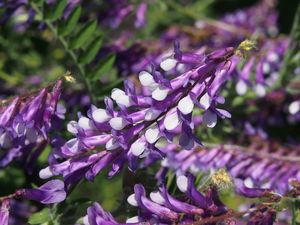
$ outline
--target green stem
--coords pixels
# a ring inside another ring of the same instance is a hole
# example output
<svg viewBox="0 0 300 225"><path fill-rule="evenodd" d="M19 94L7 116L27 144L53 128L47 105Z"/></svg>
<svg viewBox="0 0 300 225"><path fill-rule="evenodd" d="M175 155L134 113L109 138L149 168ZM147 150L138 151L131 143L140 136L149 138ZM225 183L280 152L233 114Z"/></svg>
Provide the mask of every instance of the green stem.
<svg viewBox="0 0 300 225"><path fill-rule="evenodd" d="M85 71L85 68L81 65L79 64L78 59L74 52L70 49L69 48L66 40L62 37L57 34L57 30L52 23L48 20L44 20L45 23L50 30L54 35L56 39L57 39L71 58L76 66L78 70L80 75L79 80L81 80L84 84L91 98L92 102L95 102L95 98L92 91L92 86L90 82L87 78ZM31 2L31 5L32 7L36 12L39 15L43 18L43 13L35 3Z"/></svg>
<svg viewBox="0 0 300 225"><path fill-rule="evenodd" d="M278 80L275 85L275 88L286 87L287 83L290 79L290 75L293 75L295 67L300 65L298 61L298 65L295 65L294 58L299 51L300 49L300 3L299 3L295 16L293 26L291 30L290 38L291 38L289 45L289 46L286 51L281 68L280 73Z"/></svg>

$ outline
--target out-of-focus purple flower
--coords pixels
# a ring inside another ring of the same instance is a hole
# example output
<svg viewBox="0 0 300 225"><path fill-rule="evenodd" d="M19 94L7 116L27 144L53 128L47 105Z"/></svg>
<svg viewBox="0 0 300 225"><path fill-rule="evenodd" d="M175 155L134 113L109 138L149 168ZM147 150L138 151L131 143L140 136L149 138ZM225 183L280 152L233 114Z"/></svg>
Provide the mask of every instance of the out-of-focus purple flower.
<svg viewBox="0 0 300 225"><path fill-rule="evenodd" d="M259 188L250 188L246 187L246 186L243 180L237 179L235 179L235 188L237 193L241 195L245 196L249 198L254 198L266 196L270 191L271 190Z"/></svg>
<svg viewBox="0 0 300 225"><path fill-rule="evenodd" d="M99 23L110 27L114 29L120 26L120 25L127 16L133 11L134 11L134 6L127 0L122 0L118 1L116 0L113 0L106 2L106 4L100 8L98 4L99 11L98 18ZM98 6L94 4L93 8Z"/></svg>
<svg viewBox="0 0 300 225"><path fill-rule="evenodd" d="M281 65L281 63L288 45L289 41L286 37L282 39L267 40L257 46L260 52L259 57L254 53L241 68L237 67L233 72L233 73L237 80L236 87L236 92L240 95L246 95L248 88L252 88L255 93L260 97L266 96L266 89L273 87L279 76L279 72Z"/></svg>
<svg viewBox="0 0 300 225"><path fill-rule="evenodd" d="M4 8L5 10L3 14L0 18L0 24L4 24L15 12L17 10L21 7L29 3L28 2L27 0L8 0L8 1L0 5L0 8Z"/></svg>
<svg viewBox="0 0 300 225"><path fill-rule="evenodd" d="M17 200L13 199L10 199L10 207L9 224L12 225L27 225L28 223L27 224L28 219L32 213L36 211L36 207L31 205L27 202Z"/></svg>
<svg viewBox="0 0 300 225"><path fill-rule="evenodd" d="M31 161L28 169L32 168L35 160L45 147L48 139L48 134L56 119L58 118L62 119L65 112L64 108L58 107L58 101L60 96L62 80L59 80L54 86L50 86L39 91L39 92L17 97L11 100L5 101L0 108L1 113L0 118L0 144L1 150L0 167L4 167L14 160L17 159L26 164L27 160Z"/></svg>
<svg viewBox="0 0 300 225"><path fill-rule="evenodd" d="M291 188L289 184L289 179L299 177L300 168L296 158L293 162L293 157L298 155L299 145L282 146L270 143L268 144L263 144L264 140L258 141L256 138L251 146L245 147L234 145L227 145L208 148L196 148L189 151L184 150L176 151L176 145L172 147L168 145L161 149L162 152L166 153L167 157L163 160L162 164L161 173L166 168L170 168L178 173L183 172L190 171L195 174L201 171L208 171L211 169L215 170L225 168L230 173L233 178L237 178L243 181L236 181L240 194L250 195L253 190L253 196L273 191L282 194L287 193Z"/></svg>
<svg viewBox="0 0 300 225"><path fill-rule="evenodd" d="M220 20L230 25L234 25L242 30L243 29L250 33L259 32L267 35L274 36L278 34L277 21L278 14L275 8L276 2L275 0L263 0L253 6L249 7L245 9L238 10L232 13L225 14ZM219 28L222 30L222 27Z"/></svg>
<svg viewBox="0 0 300 225"><path fill-rule="evenodd" d="M172 142L175 137L179 137L179 144L186 149L192 149L194 145L201 142L193 135L194 123L192 113L195 106L203 110L203 124L209 127L214 127L217 122L217 117L224 118L231 116L227 111L217 108L218 103L224 104L224 98L218 94L226 78L225 74L230 68L229 59L234 55L234 48L228 48L215 51L208 55L200 55L182 52L176 43L174 57L169 57L160 62L160 70L169 71L181 64L188 65L192 68L182 72L182 74L172 79L168 79L164 74L153 68L151 72L144 71L140 72L139 77L143 90L139 94L130 81L126 81L124 91L116 88L112 90L111 98L105 97L106 109L92 106L86 116L79 114L79 122L71 121L68 125L68 130L76 136L68 141L53 154L53 158L59 159L60 163L50 163L50 167L40 172L43 177L60 174L70 181L73 179L77 180L84 176L90 181L104 168L112 164L111 174L115 175L127 160L130 169L135 171L138 167L138 160L147 156L163 156L156 144L160 138ZM92 150L101 147L107 150L98 153L86 154ZM120 109L115 111L113 99Z"/></svg>
<svg viewBox="0 0 300 225"><path fill-rule="evenodd" d="M32 189L25 189L21 190L22 194L21 196L27 199L37 201L44 204L49 204L56 203L60 202L64 200L66 196L66 193L64 189L64 184L62 181L58 180L51 180L46 183L38 188Z"/></svg>
<svg viewBox="0 0 300 225"><path fill-rule="evenodd" d="M196 27L191 27L189 30L180 28L171 30L173 32L168 32L162 37L168 41L171 39L178 38L184 43L186 48L193 48L202 46L213 49L223 46L236 46L246 39L251 39L253 32L258 36L256 50L249 54L246 60L235 57L231 59L232 64L230 73L227 76L232 76L232 80L236 80L236 90L239 95L244 95L250 90L254 91L260 98L266 95L268 89L273 87L279 76L279 72L284 55L289 43L289 37L279 37L275 38L277 31L276 23L277 15L275 7L275 1L262 1L255 5L226 15L218 21L198 21ZM200 37L196 37L199 32ZM273 38L268 38L269 34Z"/></svg>
<svg viewBox="0 0 300 225"><path fill-rule="evenodd" d="M136 12L136 16L135 27L138 28L144 27L146 24L146 17L145 19L147 8L147 4L145 3L141 3L137 8Z"/></svg>
<svg viewBox="0 0 300 225"><path fill-rule="evenodd" d="M1 204L0 211L0 224L4 225L8 225L9 219L9 213L10 205L9 201L11 200L8 199L3 200L0 204Z"/></svg>
<svg viewBox="0 0 300 225"><path fill-rule="evenodd" d="M67 19L72 11L76 6L81 4L82 0L69 0L67 5L64 11L63 16L64 19Z"/></svg>
<svg viewBox="0 0 300 225"><path fill-rule="evenodd" d="M196 35L200 32L201 36L200 37L204 36L206 38L198 38L198 41L203 45L210 46L208 47L218 48L222 46L233 46L250 37L254 34L264 39L267 37L273 37L277 36L278 32L277 23L277 18L278 14L275 7L276 5L274 0L262 0L256 4L247 8L242 9L232 12L226 14L217 20L215 21L208 20L208 21L203 20L196 21L196 28L192 35ZM197 40L195 38L192 40Z"/></svg>
<svg viewBox="0 0 300 225"><path fill-rule="evenodd" d="M247 225L251 225L262 224L270 225L274 224L276 217L276 212L273 208L269 207L265 207L250 213L248 217Z"/></svg>

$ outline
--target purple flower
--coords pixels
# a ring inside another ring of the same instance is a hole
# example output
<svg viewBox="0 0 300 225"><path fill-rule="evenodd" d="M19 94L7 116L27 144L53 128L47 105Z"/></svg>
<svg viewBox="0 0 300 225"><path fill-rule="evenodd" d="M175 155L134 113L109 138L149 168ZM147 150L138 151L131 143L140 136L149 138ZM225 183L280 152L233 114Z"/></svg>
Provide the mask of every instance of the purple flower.
<svg viewBox="0 0 300 225"><path fill-rule="evenodd" d="M180 51L179 46L175 46L176 54L182 56L175 58L169 57L160 62L160 68L166 72L171 70L179 64L189 65L193 68L172 79L168 79L165 74L153 68L151 72L144 71L140 72L139 77L143 90L138 93L130 81L124 82L124 90L114 88L110 98L106 96L105 101L106 108L99 108L92 106L85 116L79 114L79 121L71 121L68 125L68 130L75 136L52 153L54 159L46 171L46 178L52 174L61 175L65 178L74 179L78 182L81 177L85 176L88 180L92 180L103 168L112 165L112 170L109 174L115 174L121 169L123 164L127 161L130 169L135 170L139 167L138 162L140 158L149 157L155 158L164 156L159 147L159 141L165 139L172 142L175 137L179 137L181 146L186 149L190 149L197 144L201 144L193 133L195 122L192 113L195 105L204 111L202 123L208 127L213 127L217 122L217 117L225 118L231 116L227 111L217 108L218 103L224 104L224 98L218 94L222 86L218 79L226 74L230 66L228 62L229 58L235 53L233 48L222 49L203 56L184 53ZM104 148L107 152L91 154L91 149ZM69 164L61 170L55 170L58 166ZM194 56L199 60L197 65ZM120 109L116 110L114 104ZM97 159L91 161L87 158ZM185 57L189 55L194 57ZM60 161L59 165L56 161Z"/></svg>
<svg viewBox="0 0 300 225"><path fill-rule="evenodd" d="M145 190L143 186L139 184L136 184L134 188L135 193L134 195L134 199L136 202L136 206L140 207L139 208L155 215L161 219L163 220L165 219L173 221L175 221L179 218L179 214L168 208L150 200L146 197L146 195ZM129 203L131 200L131 196L129 196Z"/></svg>
<svg viewBox="0 0 300 225"><path fill-rule="evenodd" d="M45 147L48 140L48 134L56 120L59 118L64 118L63 115L65 112L64 108L58 105L58 101L60 96L62 81L59 80L54 86L50 86L41 90L36 95L35 93L17 97L10 101L0 108L1 113L0 118L0 147L3 149L0 157L0 167L4 167L14 160L18 160L22 162L30 161L30 165L25 165L29 172L34 167L34 163Z"/></svg>
<svg viewBox="0 0 300 225"><path fill-rule="evenodd" d="M1 206L0 211L0 223L5 225L10 224L21 224L21 221L15 220L14 216L18 215L22 217L29 217L30 213L27 205L24 205L19 202L15 201L16 198L21 199L19 198L37 201L43 204L49 204L56 203L64 201L66 197L66 193L64 189L64 183L60 180L52 180L37 188L31 189L19 189L14 193L0 198L0 202ZM11 218L9 218L9 214L10 214L9 210L12 210L11 214Z"/></svg>
<svg viewBox="0 0 300 225"><path fill-rule="evenodd" d="M136 16L135 27L138 28L144 27L146 25L146 21L145 17L147 9L147 4L145 3L141 3L137 8L136 12Z"/></svg>
<svg viewBox="0 0 300 225"><path fill-rule="evenodd" d="M10 206L9 224L12 225L26 225L29 217L31 216L31 214L37 210L35 206L30 205L28 202L21 201L13 199L10 199Z"/></svg>
<svg viewBox="0 0 300 225"><path fill-rule="evenodd" d="M133 10L134 12L134 6L127 0L122 0L118 1L114 0L112 0L108 2L107 1L105 6L102 6L101 10L99 10L98 15L98 21L102 24L114 29L118 28L121 24L129 15ZM97 7L97 3L93 3L92 5L95 5L92 7ZM99 9L99 4L98 7Z"/></svg>
<svg viewBox="0 0 300 225"><path fill-rule="evenodd" d="M220 215L227 212L225 208L217 214L212 214L212 212L198 206L197 203L185 197L176 198L170 195L163 184L158 190L151 192L149 199L146 195L146 192L144 188L141 184L136 184L134 187L134 193L127 198L129 204L137 208L137 216L127 219L125 223L120 223L116 221L110 213L104 211L98 203L94 203L87 211L87 214L84 218L84 224L89 225L112 224L110 225L121 224L174 224L172 223L181 224L191 223L207 217L212 217L216 215ZM210 198L212 202L215 202L215 205L221 205L218 199L216 191L208 190L206 198ZM186 192L192 192L195 190L190 190Z"/></svg>
<svg viewBox="0 0 300 225"><path fill-rule="evenodd" d="M201 171L207 172L210 170L216 170L224 168L228 171L233 178L238 178L237 185L238 192L250 196L253 190L253 196L273 191L282 194L287 193L291 188L288 181L299 176L299 166L296 159L292 159L298 150L300 146L291 144L286 146L278 145L275 148L273 143L255 139L252 144L248 146L230 145L230 144L211 147L194 148L191 150L182 150L181 147L173 144L168 144L161 148L161 151L166 154L166 158L162 162L162 167L159 174L163 174L157 179L164 180L165 169L169 168L177 173L183 173L190 171L195 174Z"/></svg>
<svg viewBox="0 0 300 225"><path fill-rule="evenodd" d="M232 13L225 14L220 20L228 24L233 25L240 28L252 33L256 31L262 33L272 36L276 36L278 32L277 23L277 16L278 18L277 12L274 7L275 5L274 1L261 1L253 6L251 6L243 10L238 10ZM221 31L223 27L219 27Z"/></svg>
<svg viewBox="0 0 300 225"><path fill-rule="evenodd" d="M237 68L231 72L237 77L236 92L240 95L245 95L249 87L253 89L257 96L262 97L266 95L266 89L273 86L277 80L279 75L279 71L281 67L281 63L283 58L289 42L289 38L284 38L282 39L266 40L261 43L257 46L260 52L265 53L258 56L254 55L249 57L249 58L245 64L241 69Z"/></svg>
<svg viewBox="0 0 300 225"><path fill-rule="evenodd" d="M87 210L87 214L84 218L84 225L117 225L122 224L117 222L116 221L110 213L104 211L102 207L97 203L93 203ZM137 225L140 223L125 223L128 224ZM146 222L145 225L147 224Z"/></svg>
<svg viewBox="0 0 300 225"><path fill-rule="evenodd" d="M66 196L66 193L64 189L64 184L62 181L58 180L51 180L46 183L38 188L32 189L25 189L19 190L22 192L21 196L27 199L37 201L44 204L48 204L57 203L65 200Z"/></svg>
<svg viewBox="0 0 300 225"><path fill-rule="evenodd" d="M9 214L10 204L10 200L8 199L6 199L1 202L0 213L0 224L4 225L8 225L9 219Z"/></svg>
<svg viewBox="0 0 300 225"><path fill-rule="evenodd" d="M246 187L245 182L239 179L235 179L235 184L236 192L241 195L245 196L249 198L254 198L266 196L270 191L271 190L260 188L252 188Z"/></svg>

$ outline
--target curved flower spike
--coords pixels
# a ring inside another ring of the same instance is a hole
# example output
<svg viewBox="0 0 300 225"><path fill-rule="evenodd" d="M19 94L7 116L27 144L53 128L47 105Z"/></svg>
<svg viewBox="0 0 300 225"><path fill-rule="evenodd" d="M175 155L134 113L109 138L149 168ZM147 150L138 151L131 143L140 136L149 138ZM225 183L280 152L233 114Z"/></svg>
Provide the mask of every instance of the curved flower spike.
<svg viewBox="0 0 300 225"><path fill-rule="evenodd" d="M204 147L194 148L190 150L182 150L180 146L172 144L167 144L160 150L167 155L163 162L159 173L161 177L157 177L162 181L168 170L172 170L177 173L184 174L189 171L197 175L200 171L219 170L225 168L235 181L238 193L249 197L253 197L266 194L271 191L282 195L288 192L292 188L289 184L290 179L299 179L300 175L300 166L296 157L299 151L299 145L283 145L266 142L265 140L258 141L257 138L250 146L246 147L235 145L216 145L206 148ZM179 188L184 192L188 184L186 176L180 176Z"/></svg>
<svg viewBox="0 0 300 225"><path fill-rule="evenodd" d="M230 66L228 62L234 53L234 48L227 48L218 50L206 56L198 56L200 61L196 65L194 59L182 61L175 59L176 63L183 63L192 67L175 78L169 79L163 74L153 68L151 72L143 71L138 75L143 88L143 92L137 92L129 81L124 82L124 91L119 89L112 89L111 98L105 97L106 108L102 109L92 106L86 116L80 115L78 122L71 121L67 128L76 136L61 146L53 156L61 161L68 161L70 166L84 158L95 148L105 148L107 152L99 160L99 167L96 161L86 167L85 172L81 169L82 175L90 180L107 165L114 165L114 170L111 174L115 174L127 160L130 170L138 169L138 160L147 156L154 158L161 154L159 147L159 140L165 139L171 143L175 137L180 136L180 143L183 148L190 149L201 142L192 134L195 126L195 118L193 114L194 105L199 106L204 94L209 98L209 106L202 108L204 110L203 123L212 128L216 123L216 117L220 116L221 118L230 117L228 112L216 108L217 103L224 103L224 98L218 95L219 91L222 86L220 82L213 82L225 75ZM71 170L67 168L62 171L54 171L55 165L50 165L49 170L56 174L60 174L67 178L67 173L72 174ZM180 51L175 45L176 55ZM119 109L114 108L113 99ZM163 66L171 63L162 61ZM182 58L186 53L180 52Z"/></svg>
<svg viewBox="0 0 300 225"><path fill-rule="evenodd" d="M165 186L163 185L157 190L150 193L150 198L146 197L146 192L144 188L141 184L136 184L134 187L134 193L127 198L128 203L136 208L138 212L138 216L133 217L126 220L126 223L119 223L113 218L111 214L104 211L98 203L94 203L87 211L87 216L84 217L85 225L106 224L147 224L185 224L195 222L208 217L212 218L212 217L221 215L227 212L227 208L219 201L216 190L208 190L206 197L215 202L215 205L222 206L224 210L213 213L205 209L200 208L196 202L186 198L188 195L180 198L174 197L169 194ZM195 191L193 190L187 190L186 193ZM187 187L190 189L191 186Z"/></svg>

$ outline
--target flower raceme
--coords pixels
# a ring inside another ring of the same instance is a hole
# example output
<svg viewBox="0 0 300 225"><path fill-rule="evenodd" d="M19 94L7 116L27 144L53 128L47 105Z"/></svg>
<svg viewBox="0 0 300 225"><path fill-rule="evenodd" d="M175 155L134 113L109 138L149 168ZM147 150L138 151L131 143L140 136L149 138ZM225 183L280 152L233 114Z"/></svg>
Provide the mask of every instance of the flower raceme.
<svg viewBox="0 0 300 225"><path fill-rule="evenodd" d="M170 144L160 149L167 155L162 162L162 166L159 173L158 179L162 181L166 178L162 175L166 174L166 170L171 170L177 173L185 173L189 171L196 175L202 171L217 170L225 168L235 180L235 186L238 187L237 193L249 197L254 196L250 189L260 188L274 192L283 195L292 189L290 183L293 178L300 182L300 172L299 159L295 155L299 150L299 145L277 145L271 142L264 140L260 142L256 139L251 145L247 147L236 145L218 145L208 148L197 147L190 151L183 150L178 146Z"/></svg>
<svg viewBox="0 0 300 225"><path fill-rule="evenodd" d="M235 49L231 47L215 51L207 55L182 52L176 42L174 55L163 60L157 70L153 66L151 72L145 71L140 72L139 79L143 90L138 92L130 81L125 81L124 90L114 88L110 97L105 98L105 109L92 106L85 116L79 114L79 121L71 121L68 125L68 130L76 136L63 144L52 154L49 167L42 170L39 176L46 178L59 174L64 176L70 183L76 183L83 175L90 181L105 167L112 163L112 169L109 174L111 176L118 172L127 160L131 170L138 169L138 159L147 156L157 158L163 156L157 144L158 140L165 139L171 142L178 137L180 145L185 149L192 149L195 143L201 143L193 134L195 120L192 109L196 106L204 111L202 123L208 127L214 127L217 122L217 117L225 118L231 116L227 111L217 108L218 103L223 104L225 100L219 93L223 84L227 78L226 74L231 64L230 58L234 56ZM167 73L171 73L173 69L185 65L188 69L172 79L168 79ZM96 148L103 146L105 150L98 152L92 151ZM118 111L114 106L115 101Z"/></svg>
<svg viewBox="0 0 300 225"><path fill-rule="evenodd" d="M131 14L135 15L133 19L135 28L143 28L146 24L146 19L145 15L147 12L147 3L143 2L139 4L133 4L127 0L120 1L112 0L111 1L100 4L97 2L90 2L88 1L83 4L80 0L73 0L68 2L63 12L62 19L66 20L70 15L76 6L81 6L91 11L93 9L97 9L96 14L98 20L101 24L114 29L118 28ZM28 0L12 0L5 2L0 1L0 9L2 9L4 13L0 17L0 25L4 24L12 17L17 18L18 16L25 15L28 17L26 21L22 21L20 22L16 19L17 22L14 21L14 27L16 31L23 31L27 29L34 21L37 14L35 10L32 6ZM59 2L59 0L53 0L51 1L46 1L45 7L46 5L51 11ZM104 8L103 4L105 4Z"/></svg>
<svg viewBox="0 0 300 225"><path fill-rule="evenodd" d="M216 186L211 185L206 186L205 190L200 191L195 183L195 177L189 173L185 175L177 175L176 182L177 187L182 194L176 197L172 194L169 193L167 188L164 184L160 185L158 189L151 192L148 196L144 187L140 184L136 184L134 187L134 193L128 196L127 201L130 205L136 208L138 212L136 216L127 219L125 223L119 223L109 212L105 212L101 206L97 203L93 203L87 210L87 214L83 219L83 225L109 224L113 225L124 224L128 225L139 224L193 224L193 222L201 222L204 224L215 224L219 221L230 223L235 221L230 215L230 211L226 205L220 200ZM238 189L251 197L262 197L265 193L263 189L248 189L239 184ZM227 177L224 173L220 173L216 179ZM275 217L269 220L274 221ZM256 218L250 218L254 220Z"/></svg>
<svg viewBox="0 0 300 225"><path fill-rule="evenodd" d="M221 215L227 212L227 207L221 202L215 189L210 189L204 194L198 191L194 184L194 177L191 175L184 180L178 180L177 184L181 192L183 192L184 198L179 198L175 197L168 193L167 189L164 185L160 186L157 190L150 193L149 197L147 196L145 188L140 184L136 184L134 187L134 193L127 198L129 204L137 208L138 216L133 217L126 220L126 223L118 223L110 213L104 211L98 203L93 203L93 205L88 208L87 213L83 220L85 225L108 224L114 225L121 224L174 224L172 223L181 224L188 224L202 219L208 217L212 217Z"/></svg>
<svg viewBox="0 0 300 225"><path fill-rule="evenodd" d="M58 119L63 119L64 117L65 110L63 106L58 104L59 97L60 97L62 81L60 80L54 84L42 89L36 93L32 93L22 96L15 97L10 101L3 101L3 105L0 106L0 146L1 150L0 163L0 167L4 167L14 160L19 159L25 163L29 158L31 162L28 166L32 169L33 164L45 147L48 139L48 134L52 127L55 126L55 121Z"/></svg>

